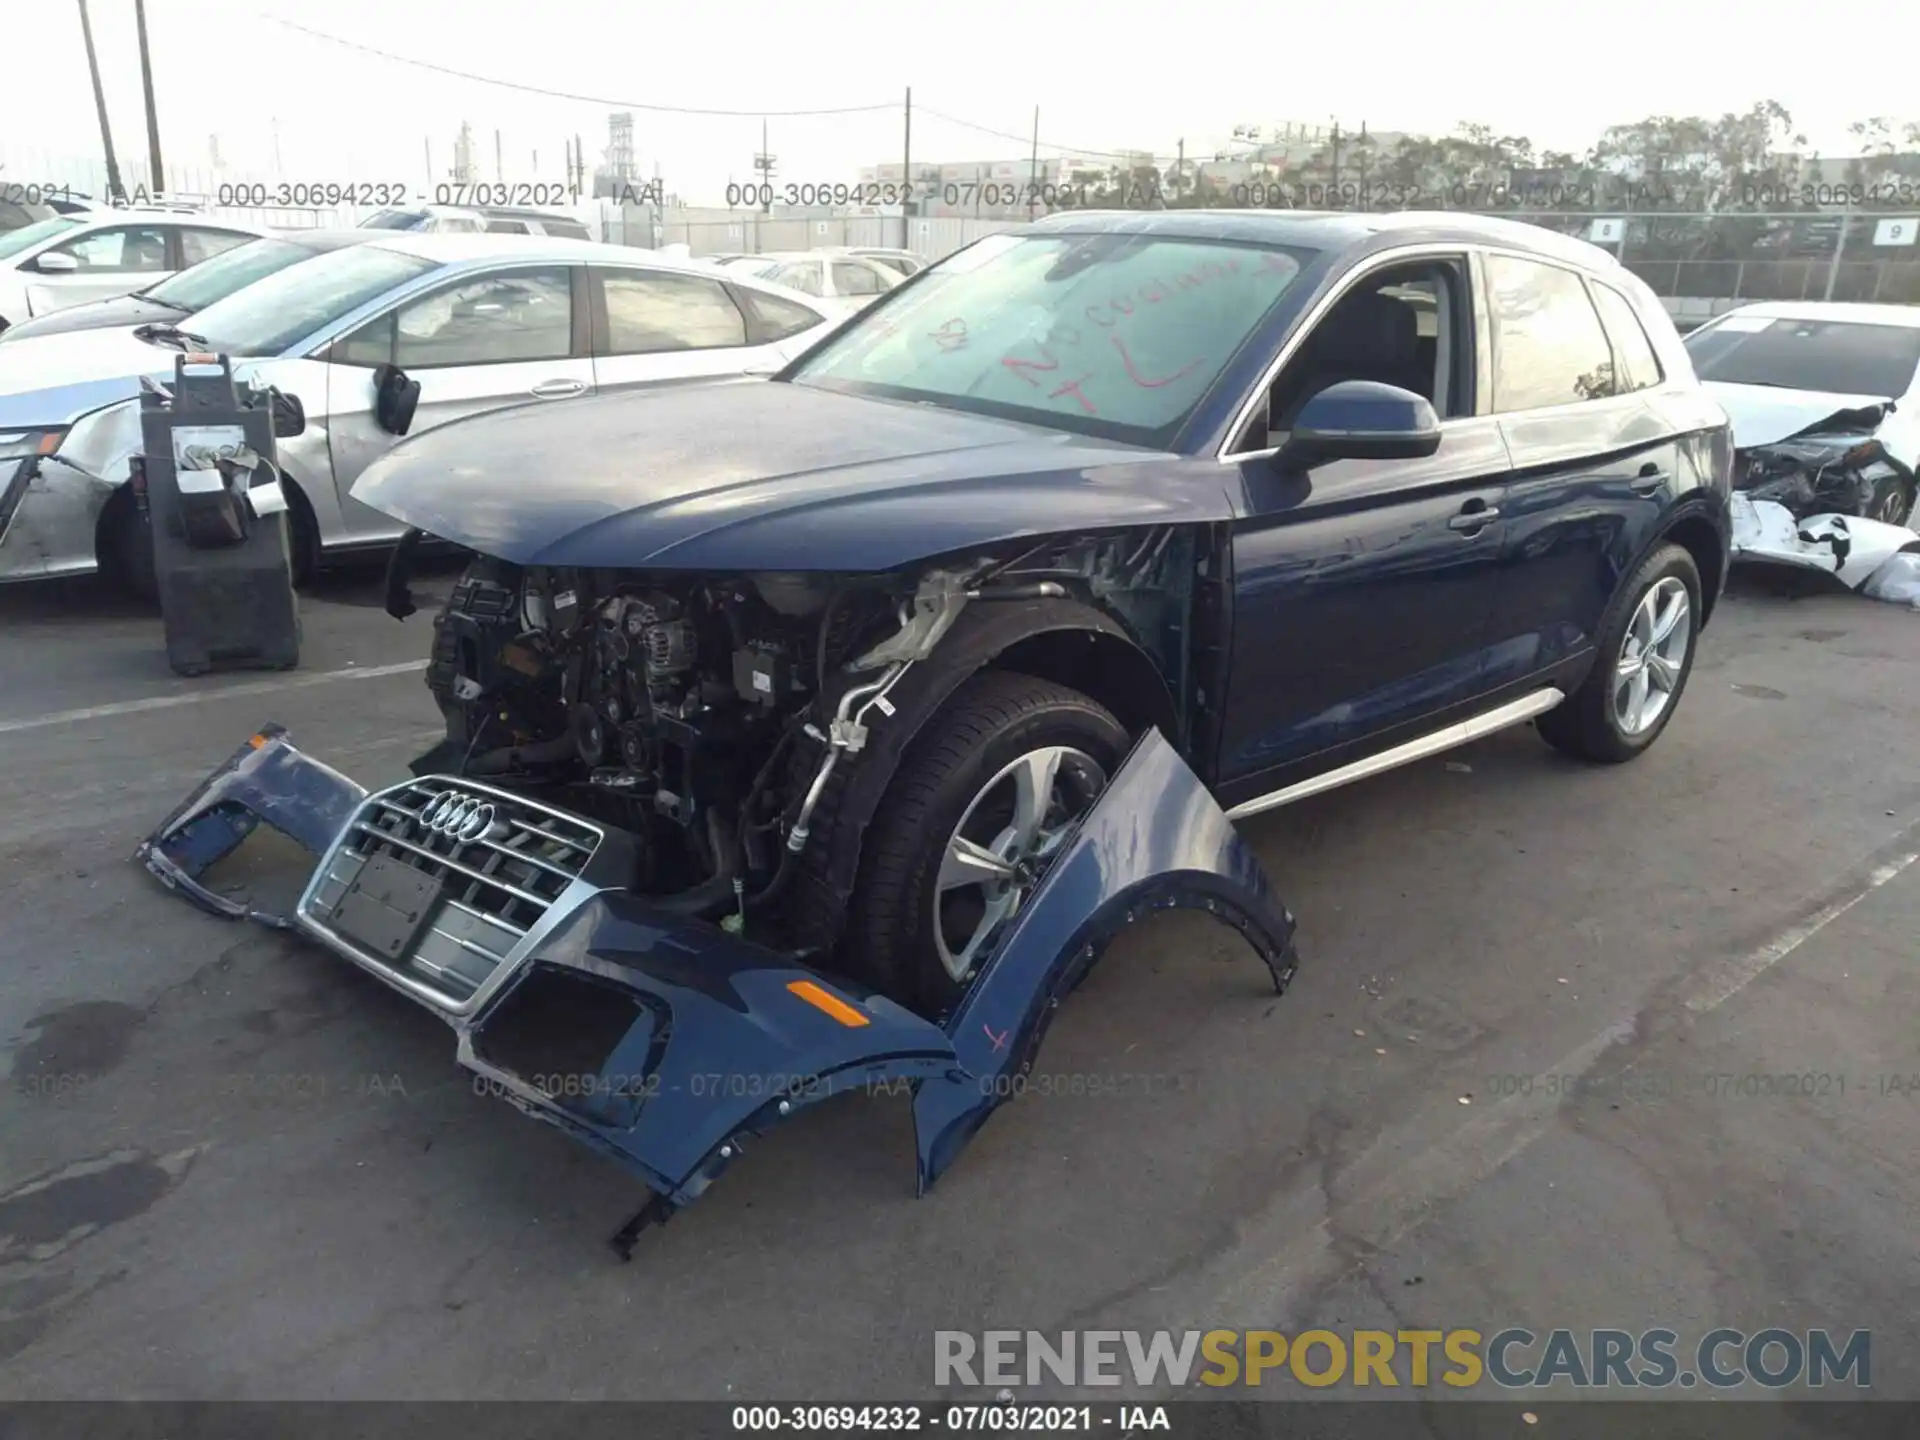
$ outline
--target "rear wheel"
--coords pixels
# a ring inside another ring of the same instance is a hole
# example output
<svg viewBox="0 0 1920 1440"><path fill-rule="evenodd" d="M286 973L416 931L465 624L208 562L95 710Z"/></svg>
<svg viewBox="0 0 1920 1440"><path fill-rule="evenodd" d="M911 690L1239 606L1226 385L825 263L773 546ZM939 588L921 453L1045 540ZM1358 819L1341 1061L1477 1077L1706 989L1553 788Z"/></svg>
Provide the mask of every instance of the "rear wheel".
<svg viewBox="0 0 1920 1440"><path fill-rule="evenodd" d="M1008 672L984 672L963 685L915 742L889 788L865 844L862 875L849 912L848 949L858 971L877 987L925 1016L941 1017L953 1007L1125 756L1128 735L1111 713L1089 697L1054 682Z"/></svg>
<svg viewBox="0 0 1920 1440"><path fill-rule="evenodd" d="M95 560L104 578L127 594L144 601L156 600L158 592L150 518L136 502L131 491L124 486L113 493L101 515Z"/></svg>
<svg viewBox="0 0 1920 1440"><path fill-rule="evenodd" d="M1617 764L1632 759L1652 745L1676 711L1693 663L1702 606L1699 572L1687 550L1668 543L1647 558L1622 589L1599 637L1598 659L1579 690L1536 722L1539 732L1552 746L1581 759Z"/></svg>

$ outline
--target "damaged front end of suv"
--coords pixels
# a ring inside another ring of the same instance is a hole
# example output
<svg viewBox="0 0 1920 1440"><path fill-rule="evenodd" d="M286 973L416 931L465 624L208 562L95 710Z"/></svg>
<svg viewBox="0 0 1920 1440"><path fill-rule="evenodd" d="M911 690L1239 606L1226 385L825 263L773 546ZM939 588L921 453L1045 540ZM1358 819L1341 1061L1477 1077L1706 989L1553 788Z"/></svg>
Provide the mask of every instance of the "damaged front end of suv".
<svg viewBox="0 0 1920 1440"><path fill-rule="evenodd" d="M539 562L539 550L601 559L593 544L504 541L470 565L434 622L428 684L446 720L446 737L412 764L413 777L370 793L264 728L154 832L139 852L157 878L214 914L287 924L443 1017L457 1032L459 1060L499 1095L629 1166L654 1193L615 1245L694 1198L765 1129L805 1105L852 1088L903 1085L913 1092L920 1187L933 1183L1030 1065L1053 1012L1119 929L1154 908L1199 908L1239 929L1283 990L1293 970L1292 921L1191 763L1223 662L1224 526L1203 510L1169 521L989 541L874 570L737 570ZM260 915L212 888L206 872L262 822L286 832L320 857L291 918ZM389 583L389 610L410 613L404 544Z"/></svg>

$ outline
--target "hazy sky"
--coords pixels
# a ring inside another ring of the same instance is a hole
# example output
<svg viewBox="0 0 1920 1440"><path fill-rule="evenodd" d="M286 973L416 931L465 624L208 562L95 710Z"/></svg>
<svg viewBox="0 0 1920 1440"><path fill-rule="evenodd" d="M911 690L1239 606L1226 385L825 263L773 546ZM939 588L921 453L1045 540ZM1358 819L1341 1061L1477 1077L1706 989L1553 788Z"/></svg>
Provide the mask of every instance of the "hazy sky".
<svg viewBox="0 0 1920 1440"><path fill-rule="evenodd" d="M230 171L316 182L426 181L426 141L443 180L461 119L473 124L483 179L494 179L494 130L502 132L507 179L564 180L562 144L578 132L594 164L605 141L608 105L544 98L398 64L299 33L270 16L402 56L509 81L630 102L751 112L745 117L636 113L636 147L644 170L657 160L671 190L713 203L730 179L745 180L760 137L759 112L881 105L875 113L767 119L783 181L849 181L859 166L901 157L903 90L914 88L913 155L922 160L1025 159L1027 142L979 133L954 121L1026 137L1039 104L1042 151L1144 149L1211 154L1239 123L1367 123L1374 130L1444 131L1472 119L1556 148L1583 149L1603 125L1656 113L1718 113L1774 97L1827 154L1847 150L1846 122L1878 109L1920 119L1920 90L1910 83L1879 101L1870 68L1843 82L1833 57L1920 32L1909 0L1832 0L1818 8L1819 28L1840 42L1822 46L1809 11L1762 11L1739 19L1662 0L1618 0L1609 6L1457 0L1443 7L1363 0L1319 7L1184 0L1179 5L822 0L643 4L598 0L444 4L428 0L147 0L163 152L178 189L208 183L212 134ZM67 159L97 161L100 148L75 0L15 0L5 23L7 74L0 96L0 179L30 182ZM132 0L89 0L115 141L125 164L146 154Z"/></svg>

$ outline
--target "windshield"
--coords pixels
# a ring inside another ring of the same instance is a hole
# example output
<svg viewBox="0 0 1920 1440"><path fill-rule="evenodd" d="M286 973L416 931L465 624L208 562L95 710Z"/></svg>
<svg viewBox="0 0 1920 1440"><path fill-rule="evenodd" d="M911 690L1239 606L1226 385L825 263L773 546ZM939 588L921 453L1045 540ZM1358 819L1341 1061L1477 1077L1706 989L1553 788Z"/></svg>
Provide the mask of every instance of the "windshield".
<svg viewBox="0 0 1920 1440"><path fill-rule="evenodd" d="M140 292L141 297L186 312L196 312L271 274L314 255L313 250L281 239L261 238L233 247Z"/></svg>
<svg viewBox="0 0 1920 1440"><path fill-rule="evenodd" d="M430 218L426 211L382 210L362 222L359 228L398 230L412 230Z"/></svg>
<svg viewBox="0 0 1920 1440"><path fill-rule="evenodd" d="M1894 398L1906 395L1920 365L1920 328L1819 320L1771 319L1735 316L1693 333L1684 341L1701 380Z"/></svg>
<svg viewBox="0 0 1920 1440"><path fill-rule="evenodd" d="M830 339L800 362L792 377L798 383L942 405L1159 447L1169 443L1209 387L1312 257L1310 251L1154 235L990 236L917 277L913 286Z"/></svg>
<svg viewBox="0 0 1920 1440"><path fill-rule="evenodd" d="M279 270L194 314L190 329L205 339L209 348L239 356L278 355L296 342L411 279L437 268L436 263L371 243L328 252Z"/></svg>
<svg viewBox="0 0 1920 1440"><path fill-rule="evenodd" d="M20 228L0 234L0 260L19 254L43 241L80 225L80 220L63 216L55 216Z"/></svg>

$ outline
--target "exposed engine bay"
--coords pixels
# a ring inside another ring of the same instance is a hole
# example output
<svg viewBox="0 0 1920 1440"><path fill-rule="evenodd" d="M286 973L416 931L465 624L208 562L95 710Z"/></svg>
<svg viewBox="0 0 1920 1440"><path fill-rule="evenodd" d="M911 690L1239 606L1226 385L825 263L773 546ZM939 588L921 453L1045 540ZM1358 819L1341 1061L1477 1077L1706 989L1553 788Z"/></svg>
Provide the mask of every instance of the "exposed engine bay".
<svg viewBox="0 0 1920 1440"><path fill-rule="evenodd" d="M437 624L430 683L448 721L448 739L414 768L491 779L643 837L634 889L676 900L675 908L706 916L741 915L770 901L792 794L781 762L832 676L869 645L901 627L895 599L884 588L840 589L797 576L658 585L621 573L526 569L484 562L461 580Z"/></svg>
<svg viewBox="0 0 1920 1440"><path fill-rule="evenodd" d="M1162 631L1182 632L1192 543L1170 529L1135 536L1046 542L1017 554L909 577L776 574L708 578L517 566L490 558L474 562L437 618L428 682L447 721L447 738L413 764L414 773L471 777L634 835L637 872L623 883L666 910L714 920L771 945L799 943L781 921L781 903L811 833L826 824L828 781L836 765L863 749L869 726L894 713L886 696L909 667L926 659L969 602L1075 595Z"/></svg>

